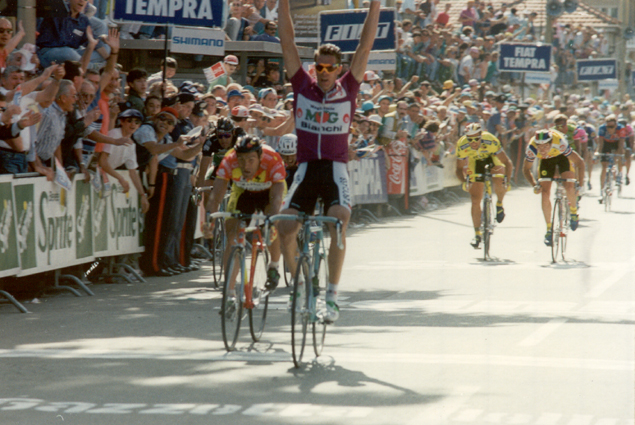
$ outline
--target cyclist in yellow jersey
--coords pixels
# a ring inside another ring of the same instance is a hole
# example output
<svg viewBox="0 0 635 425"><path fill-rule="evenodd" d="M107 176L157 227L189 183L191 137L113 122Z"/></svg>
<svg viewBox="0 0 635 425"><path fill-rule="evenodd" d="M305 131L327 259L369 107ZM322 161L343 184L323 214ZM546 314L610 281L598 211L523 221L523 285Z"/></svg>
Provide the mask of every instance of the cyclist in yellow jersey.
<svg viewBox="0 0 635 425"><path fill-rule="evenodd" d="M577 179L581 188L584 184L585 164L581 157L571 149L564 134L554 129L550 130L539 130L531 140L527 148L523 166L523 173L528 182L533 186L536 194L542 193L542 208L547 227L544 243L548 246L552 246L551 199L550 201L551 180L541 182L538 186L532 172L532 166L536 159L540 159L539 172L540 178L553 178L557 168L561 178L570 179L575 178L574 165L578 175ZM571 216L570 226L573 231L577 229L579 218L577 210L577 196L575 187L572 182L565 182L564 185L569 203Z"/></svg>
<svg viewBox="0 0 635 425"><path fill-rule="evenodd" d="M471 243L474 248L478 248L481 241L481 202L484 192L483 175L485 171L485 165L493 164L491 174L505 174L509 183L513 170L513 166L508 156L504 151L500 142L495 136L488 132L482 130L481 125L477 123L472 123L467 125L464 136L457 141L457 156L456 175L464 184L464 189L470 193L472 203L471 214L476 236ZM494 190L497 196L496 213L497 222L502 222L505 216L503 205L503 199L507 190L501 178L493 178Z"/></svg>

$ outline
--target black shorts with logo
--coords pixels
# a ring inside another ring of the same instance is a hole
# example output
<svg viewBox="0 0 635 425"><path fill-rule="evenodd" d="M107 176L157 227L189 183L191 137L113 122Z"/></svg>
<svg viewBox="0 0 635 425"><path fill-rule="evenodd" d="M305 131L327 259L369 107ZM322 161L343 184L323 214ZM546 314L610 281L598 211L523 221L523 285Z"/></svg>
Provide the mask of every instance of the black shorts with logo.
<svg viewBox="0 0 635 425"><path fill-rule="evenodd" d="M539 169L540 178L553 178L555 174L557 168L560 174L571 170L570 162L567 156L562 154L551 158L541 159Z"/></svg>

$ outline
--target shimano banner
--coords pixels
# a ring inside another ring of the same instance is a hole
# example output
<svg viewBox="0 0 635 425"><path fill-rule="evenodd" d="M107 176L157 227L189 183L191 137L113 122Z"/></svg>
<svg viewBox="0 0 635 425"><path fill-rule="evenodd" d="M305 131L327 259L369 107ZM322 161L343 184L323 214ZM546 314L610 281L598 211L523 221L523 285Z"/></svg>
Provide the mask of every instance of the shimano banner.
<svg viewBox="0 0 635 425"><path fill-rule="evenodd" d="M596 81L608 79L617 79L617 59L602 59L600 60L577 60L577 69L578 81Z"/></svg>
<svg viewBox="0 0 635 425"><path fill-rule="evenodd" d="M135 21L147 23L167 23L175 25L180 25L206 27L220 27L222 22L223 0L115 0L114 18L118 20L129 21Z"/></svg>
<svg viewBox="0 0 635 425"><path fill-rule="evenodd" d="M338 11L332 11L320 12L318 23L318 30L321 44L329 43L339 46L343 53L354 53L356 49L360 39L364 22L367 15L367 10L342 10ZM375 51L394 51L396 48L396 30L395 23L396 15L394 9L382 9L380 13L379 23L372 50Z"/></svg>
<svg viewBox="0 0 635 425"><path fill-rule="evenodd" d="M172 37L171 52L178 53L199 54L211 56L225 56L225 32L219 29L195 28L174 27L172 31Z"/></svg>
<svg viewBox="0 0 635 425"><path fill-rule="evenodd" d="M550 72L551 51L552 47L549 45L513 44L500 44L499 69L502 72Z"/></svg>

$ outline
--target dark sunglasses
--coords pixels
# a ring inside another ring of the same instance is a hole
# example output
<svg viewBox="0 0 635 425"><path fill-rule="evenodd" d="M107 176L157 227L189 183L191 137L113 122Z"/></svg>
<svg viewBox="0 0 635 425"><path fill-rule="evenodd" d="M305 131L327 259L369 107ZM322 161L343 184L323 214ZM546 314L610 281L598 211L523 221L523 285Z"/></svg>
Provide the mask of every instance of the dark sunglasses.
<svg viewBox="0 0 635 425"><path fill-rule="evenodd" d="M233 136L234 135L230 132L231 133L223 132L219 132L218 135L219 138L229 138Z"/></svg>
<svg viewBox="0 0 635 425"><path fill-rule="evenodd" d="M169 125L173 125L172 126L176 125L176 122L168 117L162 116L160 116L156 117L161 121L165 122Z"/></svg>

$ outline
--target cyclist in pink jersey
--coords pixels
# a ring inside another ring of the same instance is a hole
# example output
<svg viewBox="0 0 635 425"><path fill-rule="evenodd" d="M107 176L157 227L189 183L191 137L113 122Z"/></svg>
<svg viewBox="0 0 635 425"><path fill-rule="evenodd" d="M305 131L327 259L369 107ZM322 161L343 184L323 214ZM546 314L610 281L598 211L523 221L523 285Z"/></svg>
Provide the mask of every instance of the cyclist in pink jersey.
<svg viewBox="0 0 635 425"><path fill-rule="evenodd" d="M355 101L363 78L378 26L380 7L380 0L372 0L362 31L359 44L352 58L349 71L338 79L341 68L341 50L331 43L319 46L314 55L317 78L313 79L304 69L295 42L293 24L288 0L279 0L278 11L278 26L285 67L293 88L296 131L298 138L297 151L298 169L283 205L283 214L313 214L317 199L321 198L324 204L326 215L338 218L344 223L342 240L345 245L345 231L351 212L351 205L346 164L348 160L348 138L350 125L353 119L356 107ZM335 228L330 226L331 242L328 259L329 281L325 299L327 306L326 320L332 322L338 319L337 290L346 251L338 249ZM283 221L278 224L285 261L290 270L295 270L296 264L295 258L297 249L296 236L300 228L300 222Z"/></svg>

